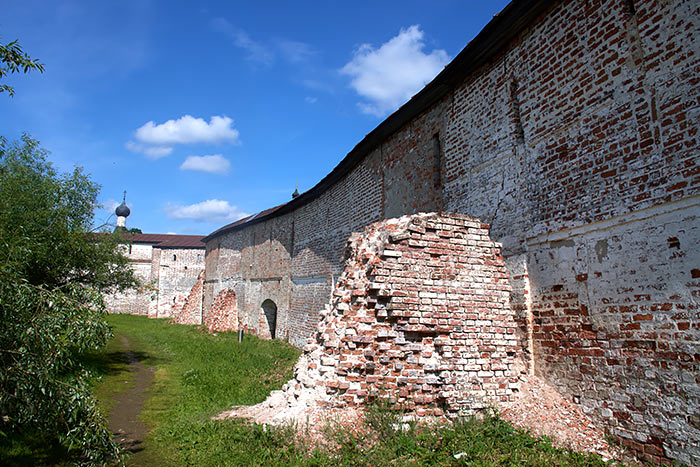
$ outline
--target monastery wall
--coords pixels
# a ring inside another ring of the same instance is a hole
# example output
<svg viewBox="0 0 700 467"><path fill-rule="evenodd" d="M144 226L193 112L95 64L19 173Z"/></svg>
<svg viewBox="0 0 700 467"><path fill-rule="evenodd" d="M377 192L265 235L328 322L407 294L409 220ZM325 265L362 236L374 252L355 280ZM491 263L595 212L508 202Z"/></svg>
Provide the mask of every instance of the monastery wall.
<svg viewBox="0 0 700 467"><path fill-rule="evenodd" d="M333 289L332 298L321 313L316 329L295 367L294 378L260 404L239 409L227 414L254 418L259 423L299 422L316 418L318 409L359 406L369 399L387 399L418 416L454 417L471 414L503 402L511 401L519 391L519 376L522 370L514 314L509 304L510 288L508 275L498 245L488 237L488 227L475 218L457 214L432 213L400 217L374 223L349 238L345 254L345 267Z"/></svg>
<svg viewBox="0 0 700 467"><path fill-rule="evenodd" d="M319 313L328 302L333 285L342 271L345 245L352 232L360 230L364 227L364 220L376 221L382 218L381 172L379 166L379 153L376 151L358 165L354 171L315 200L293 212L294 234L293 258L291 263L292 285L292 310L290 314L290 342L297 346L303 346L307 338L313 334L319 319Z"/></svg>
<svg viewBox="0 0 700 467"><path fill-rule="evenodd" d="M291 213L251 225L233 234L220 236L207 243L205 302L205 316L219 293L232 289L236 296L236 309L241 311L241 325L245 331L261 336L269 336L270 328L261 304L267 300L274 302L277 309L277 335L300 347L315 330L319 319L319 312L328 301L332 287L344 268L343 258L346 241L353 232L361 231L369 221L382 220L389 212L393 216L404 210L412 213L437 209L439 193L436 183L439 167L432 122L438 121L431 112L421 122L420 131L408 128L394 135L383 147L372 152L349 174L314 200ZM406 167L399 165L400 156L404 151L410 155ZM238 330L238 325L231 323L231 330ZM394 195L386 196L386 189Z"/></svg>
<svg viewBox="0 0 700 467"><path fill-rule="evenodd" d="M244 329L262 336L270 335L263 303L273 301L277 308L277 335L300 347L312 333L341 271L346 239L373 222L410 213L439 210L468 214L491 224L490 236L503 245L519 342L530 371L544 378L629 446L653 460L676 459L691 465L700 464L700 177L699 131L700 127L700 5L692 0L582 2L556 2L481 68L470 71L442 97L374 147L349 172L315 198L283 213L208 238L204 316L223 290L234 290L236 315Z"/></svg>
<svg viewBox="0 0 700 467"><path fill-rule="evenodd" d="M256 224L236 235L222 236L215 241L207 243L205 294L204 300L205 322L210 329L219 330L237 330L241 328L246 332L270 339L273 332L277 338L288 338L289 332L290 271L292 240L292 222L290 216L282 216L263 223ZM268 320L262 307L264 300L272 301L276 307L276 314L273 320ZM235 310L246 310L240 316Z"/></svg>
<svg viewBox="0 0 700 467"><path fill-rule="evenodd" d="M501 242L513 279L513 301L521 310L523 324L532 323L530 334L535 371L609 427L623 442L657 460L668 455L692 464L700 463L700 424L692 414L700 408L700 315L697 270L700 258L700 162L698 134L700 111L699 6L692 2L635 2L633 15L628 2L598 3L569 2L552 10L516 47L454 91L454 110L445 137L445 209L477 216L492 224L492 236Z"/></svg>
<svg viewBox="0 0 700 467"><path fill-rule="evenodd" d="M196 282L191 288L181 307L174 312L172 319L175 324L195 325L203 324L202 314L203 306L204 278L205 275L204 270L201 270L197 278Z"/></svg>
<svg viewBox="0 0 700 467"><path fill-rule="evenodd" d="M178 236L153 234L133 234L133 243L123 246L123 253L130 261L136 276L141 282L140 288L123 293L119 293L104 297L107 308L110 313L121 313L143 315L153 318L174 318L174 321L184 324L201 324L202 301L201 296L201 284L198 292L195 285L203 281L205 258L205 248L201 247L159 247L158 243L165 241L178 241ZM199 303L195 299L195 293L199 293Z"/></svg>
<svg viewBox="0 0 700 467"><path fill-rule="evenodd" d="M204 270L205 249L179 248L172 248L162 249L158 248L158 259L157 263L158 271L157 279L158 283L156 318L173 318L181 311L193 287L197 282L199 276Z"/></svg>
<svg viewBox="0 0 700 467"><path fill-rule="evenodd" d="M149 308L155 306L155 290L152 290L152 245L139 244L123 245L123 253L130 261L136 277L141 281L141 285L138 289L115 293L111 295L107 295L103 297L107 310L111 313L142 315L142 316L149 315Z"/></svg>
<svg viewBox="0 0 700 467"><path fill-rule="evenodd" d="M153 290L151 292L151 299L148 308L148 318L158 318L158 311L159 307L158 298L158 280L160 273L161 249L157 248L152 248L151 265L151 286Z"/></svg>

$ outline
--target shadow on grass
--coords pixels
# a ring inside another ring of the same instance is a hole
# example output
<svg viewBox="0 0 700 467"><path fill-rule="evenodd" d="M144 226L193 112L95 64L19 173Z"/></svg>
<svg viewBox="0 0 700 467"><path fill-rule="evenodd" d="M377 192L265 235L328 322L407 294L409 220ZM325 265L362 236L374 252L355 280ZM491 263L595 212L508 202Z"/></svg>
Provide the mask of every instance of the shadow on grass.
<svg viewBox="0 0 700 467"><path fill-rule="evenodd" d="M107 352L89 352L81 355L79 359L83 366L92 374L96 377L116 375L129 371L129 365L134 363L141 362L149 366L156 366L166 360L145 352L128 350L116 350Z"/></svg>
<svg viewBox="0 0 700 467"><path fill-rule="evenodd" d="M81 462L80 453L68 449L59 443L57 438L48 436L38 430L28 428L15 432L6 432L0 435L0 465L17 466L42 465L75 465ZM142 362L149 366L154 366L165 360L145 352L117 349L119 350L86 352L77 357L80 366L89 372L92 386L102 377L112 377L119 380L121 375L126 375L132 372L131 365L138 362ZM108 398L124 389L124 381L115 381L116 384L109 384L109 390L103 391ZM128 446L126 451L133 454L143 450L142 446ZM110 408L103 404L102 410Z"/></svg>
<svg viewBox="0 0 700 467"><path fill-rule="evenodd" d="M26 429L18 433L8 433L7 436L0 439L0 465L9 466L56 465L74 465L80 462L80 458L79 453L69 450L55 439L51 439L44 436L37 430Z"/></svg>

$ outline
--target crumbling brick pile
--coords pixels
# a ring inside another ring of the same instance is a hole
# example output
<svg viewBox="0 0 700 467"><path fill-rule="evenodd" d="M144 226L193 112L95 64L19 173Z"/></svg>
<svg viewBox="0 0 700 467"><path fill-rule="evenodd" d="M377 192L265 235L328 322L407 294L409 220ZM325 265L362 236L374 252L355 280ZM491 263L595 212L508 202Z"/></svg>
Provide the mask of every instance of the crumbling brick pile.
<svg viewBox="0 0 700 467"><path fill-rule="evenodd" d="M195 284L190 291L182 307L173 309L172 317L172 321L177 324L194 325L201 324L202 300L202 296L204 285L205 272L203 270L199 275Z"/></svg>
<svg viewBox="0 0 700 467"><path fill-rule="evenodd" d="M414 214L369 225L362 234L353 234L347 245L345 270L338 280L330 303L323 312L316 334L304 348L293 379L258 406L236 409L223 416L242 416L273 423L291 419L300 420L318 407L356 407L374 397L386 397L418 416L454 416L472 414L488 406L513 399L522 369L514 314L509 304L510 287L499 244L490 240L487 226L474 218L455 214Z"/></svg>
<svg viewBox="0 0 700 467"><path fill-rule="evenodd" d="M204 318L204 324L208 331L213 332L234 331L238 330L238 315L236 303L236 296L234 291L230 289L224 289L218 293L212 304L209 312Z"/></svg>

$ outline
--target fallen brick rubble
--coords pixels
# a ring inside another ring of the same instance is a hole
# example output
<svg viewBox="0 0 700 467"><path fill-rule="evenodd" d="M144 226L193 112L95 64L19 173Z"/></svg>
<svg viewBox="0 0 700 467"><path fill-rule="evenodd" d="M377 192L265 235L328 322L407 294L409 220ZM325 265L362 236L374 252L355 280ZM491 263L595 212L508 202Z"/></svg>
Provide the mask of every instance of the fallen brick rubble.
<svg viewBox="0 0 700 467"><path fill-rule="evenodd" d="M387 398L417 418L446 419L476 414L493 406L514 424L551 437L558 443L612 457L614 453L586 416L552 389L527 374L517 333L515 314L510 305L508 275L500 253L500 245L489 239L487 226L474 218L455 214L431 214L406 216L372 224L360 235L355 233L348 241L345 270L339 279L314 336L309 339L295 368L293 378L259 405L234 408L216 418L242 417L266 424L319 422L344 410L357 415L365 401L378 397Z"/></svg>

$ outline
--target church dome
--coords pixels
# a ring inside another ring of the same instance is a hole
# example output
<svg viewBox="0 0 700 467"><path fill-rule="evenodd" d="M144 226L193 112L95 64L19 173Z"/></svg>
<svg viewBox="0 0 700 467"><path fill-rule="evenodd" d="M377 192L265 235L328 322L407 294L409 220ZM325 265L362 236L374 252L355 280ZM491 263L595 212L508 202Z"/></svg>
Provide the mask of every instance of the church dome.
<svg viewBox="0 0 700 467"><path fill-rule="evenodd" d="M122 217L128 217L130 214L130 210L127 205L123 202L116 208L115 212L117 216Z"/></svg>

